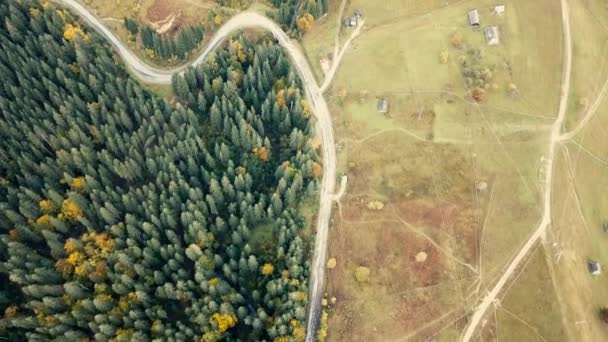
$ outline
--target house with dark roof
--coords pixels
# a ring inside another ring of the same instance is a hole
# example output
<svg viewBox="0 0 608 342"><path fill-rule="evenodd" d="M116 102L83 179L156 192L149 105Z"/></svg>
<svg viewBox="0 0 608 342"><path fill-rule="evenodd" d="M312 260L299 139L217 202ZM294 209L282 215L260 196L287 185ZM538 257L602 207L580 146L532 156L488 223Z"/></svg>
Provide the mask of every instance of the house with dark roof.
<svg viewBox="0 0 608 342"><path fill-rule="evenodd" d="M593 275L600 275L601 273L601 265L597 262L593 260L589 260L588 263L588 271Z"/></svg>

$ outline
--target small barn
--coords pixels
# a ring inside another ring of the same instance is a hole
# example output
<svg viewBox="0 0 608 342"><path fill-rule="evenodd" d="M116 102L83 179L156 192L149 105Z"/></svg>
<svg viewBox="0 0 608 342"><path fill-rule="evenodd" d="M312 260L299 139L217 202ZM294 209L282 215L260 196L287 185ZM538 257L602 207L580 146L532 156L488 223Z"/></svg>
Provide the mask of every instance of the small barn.
<svg viewBox="0 0 608 342"><path fill-rule="evenodd" d="M492 46L497 45L500 43L499 32L498 27L494 26L490 26L486 28L485 33L486 38L488 45Z"/></svg>
<svg viewBox="0 0 608 342"><path fill-rule="evenodd" d="M500 16L504 15L505 11L505 5L498 5L494 7L494 12L495 14Z"/></svg>
<svg viewBox="0 0 608 342"><path fill-rule="evenodd" d="M378 99L377 108L378 112L385 114L388 113L389 109L389 103L387 99L383 97Z"/></svg>
<svg viewBox="0 0 608 342"><path fill-rule="evenodd" d="M477 9L476 9L469 12L468 15L469 24L474 27L479 27L480 25L480 17L479 13Z"/></svg>
<svg viewBox="0 0 608 342"><path fill-rule="evenodd" d="M597 262L593 260L589 260L588 263L588 271L593 275L600 275L601 273L601 265Z"/></svg>
<svg viewBox="0 0 608 342"><path fill-rule="evenodd" d="M346 18L344 22L344 26L347 27L357 27L358 25L358 17L355 15Z"/></svg>

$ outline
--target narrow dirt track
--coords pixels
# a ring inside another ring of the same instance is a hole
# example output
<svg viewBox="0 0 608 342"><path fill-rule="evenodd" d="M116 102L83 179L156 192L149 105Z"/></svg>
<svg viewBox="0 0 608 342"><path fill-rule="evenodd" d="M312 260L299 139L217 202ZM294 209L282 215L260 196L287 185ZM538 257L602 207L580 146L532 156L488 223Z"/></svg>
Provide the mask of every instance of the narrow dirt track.
<svg viewBox="0 0 608 342"><path fill-rule="evenodd" d="M328 233L336 180L336 155L333 129L330 115L326 102L303 53L290 39L287 35L275 22L264 16L254 12L243 12L234 16L220 28L194 62L169 70L165 70L153 67L145 63L123 44L117 36L113 33L94 15L84 6L75 0L52 0L57 3L67 7L89 23L95 30L110 42L117 51L125 63L137 78L146 83L159 84L171 84L172 76L181 73L188 67L203 63L209 54L217 49L222 42L236 31L247 28L260 28L271 32L288 54L297 70L304 86L307 98L317 119L317 128L322 140L323 175L320 191L320 199L314 255L309 282L309 306L306 341L314 341L319 320L322 295L324 288Z"/></svg>
<svg viewBox="0 0 608 342"><path fill-rule="evenodd" d="M566 0L561 0L564 47L563 76L561 88L559 108L557 118L552 127L549 149L546 161L547 174L544 184L544 209L541 223L527 241L519 252L514 258L493 288L487 293L475 310L471 319L461 336L461 341L467 342L470 341L489 307L494 301L513 274L525 259L531 249L542 237L551 223L551 209L552 181L554 170L554 160L556 148L559 142L567 109L568 97L570 92L572 61L572 43L569 8Z"/></svg>
<svg viewBox="0 0 608 342"><path fill-rule="evenodd" d="M605 96L608 92L608 79L604 84L594 102L588 109L582 119L576 127L569 132L565 133L560 136L560 141L565 141L570 139L577 135L589 122L593 117L597 111L603 100Z"/></svg>

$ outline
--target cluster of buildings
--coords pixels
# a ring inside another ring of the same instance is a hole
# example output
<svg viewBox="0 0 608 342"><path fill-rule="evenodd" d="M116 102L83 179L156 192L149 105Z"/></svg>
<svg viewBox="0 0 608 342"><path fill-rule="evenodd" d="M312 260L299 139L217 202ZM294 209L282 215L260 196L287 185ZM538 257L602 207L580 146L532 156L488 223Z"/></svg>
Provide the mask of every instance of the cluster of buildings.
<svg viewBox="0 0 608 342"><path fill-rule="evenodd" d="M500 44L500 35L499 30L497 26L487 26L484 31L484 32L488 45L492 46ZM481 21L479 12L476 8L468 13L468 19L470 27L479 28L481 25ZM496 15L500 16L504 15L505 11L505 5L496 5L493 11Z"/></svg>

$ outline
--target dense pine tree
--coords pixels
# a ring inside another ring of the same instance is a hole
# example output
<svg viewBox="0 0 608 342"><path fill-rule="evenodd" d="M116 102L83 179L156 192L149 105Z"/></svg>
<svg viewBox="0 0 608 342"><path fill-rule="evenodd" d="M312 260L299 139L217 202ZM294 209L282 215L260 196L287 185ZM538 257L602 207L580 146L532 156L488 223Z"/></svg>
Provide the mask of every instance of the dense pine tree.
<svg viewBox="0 0 608 342"><path fill-rule="evenodd" d="M145 49L150 52L147 54L157 60L165 60L173 58L179 61L183 60L197 48L198 48L204 37L204 29L202 25L186 26L181 28L175 36L162 35L157 33L154 29L145 24L140 31L143 44ZM128 23L125 20L125 25Z"/></svg>
<svg viewBox="0 0 608 342"><path fill-rule="evenodd" d="M203 64L173 80L179 103L174 107L133 81L102 39L79 24L66 11L31 0L11 0L0 3L0 123L0 309L5 313L0 320L0 335L11 340L64 340L93 339L103 341L192 340L303 340L310 244L302 231L304 221L297 211L301 198L316 188L319 157L308 142L313 134L309 106L302 96L301 85L285 54L267 37L253 44L242 36L235 37Z"/></svg>
<svg viewBox="0 0 608 342"><path fill-rule="evenodd" d="M306 16L307 14L312 16L312 18L318 18L328 12L328 0L271 0L271 2L277 9L277 14L273 17L280 23L284 30L297 30L300 34L304 33L301 27L298 27L298 20Z"/></svg>

